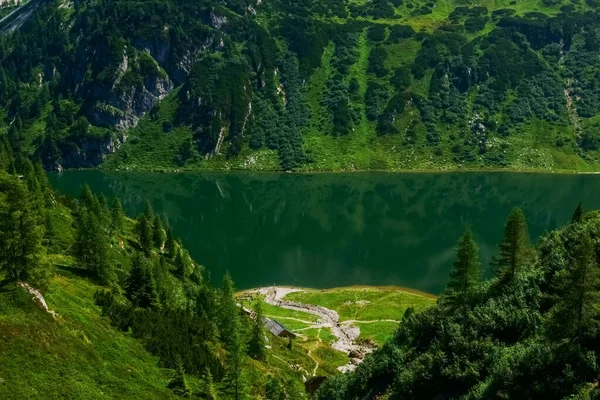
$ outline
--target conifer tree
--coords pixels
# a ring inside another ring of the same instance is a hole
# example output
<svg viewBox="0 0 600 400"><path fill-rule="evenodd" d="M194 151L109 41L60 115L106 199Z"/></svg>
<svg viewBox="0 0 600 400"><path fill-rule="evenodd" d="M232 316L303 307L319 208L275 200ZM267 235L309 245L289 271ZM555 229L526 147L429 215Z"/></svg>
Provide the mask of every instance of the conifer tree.
<svg viewBox="0 0 600 400"><path fill-rule="evenodd" d="M445 294L453 303L460 304L465 304L473 290L479 283L481 279L481 273L479 260L478 249L473 237L472 231L468 228L458 241L457 250L457 257L450 272L450 279L447 284Z"/></svg>
<svg viewBox="0 0 600 400"><path fill-rule="evenodd" d="M154 219L153 226L153 237L154 245L157 249L161 250L164 243L166 237L160 217L157 214Z"/></svg>
<svg viewBox="0 0 600 400"><path fill-rule="evenodd" d="M531 258L531 251L527 226L524 214L520 208L515 208L510 214L506 222L504 236L499 246L499 252L498 256L493 258L492 263L496 276L508 280L513 279L519 269L527 265Z"/></svg>
<svg viewBox="0 0 600 400"><path fill-rule="evenodd" d="M597 337L600 330L600 270L596 259L594 246L589 234L585 232L573 247L566 278L563 282L560 299L553 311L553 319L552 334L578 341Z"/></svg>
<svg viewBox="0 0 600 400"><path fill-rule="evenodd" d="M151 222L154 221L155 214L151 204L149 201L146 201L144 210L143 214L146 216L147 220Z"/></svg>
<svg viewBox="0 0 600 400"><path fill-rule="evenodd" d="M265 397L270 400L286 400L286 395L280 382L276 377L270 377L266 384L265 391Z"/></svg>
<svg viewBox="0 0 600 400"><path fill-rule="evenodd" d="M201 399L208 400L218 400L217 392L214 386L213 377L209 369L205 368L200 392L199 394Z"/></svg>
<svg viewBox="0 0 600 400"><path fill-rule="evenodd" d="M4 170L10 174L14 174L16 173L14 156L12 148L7 138L5 136L0 145L0 169Z"/></svg>
<svg viewBox="0 0 600 400"><path fill-rule="evenodd" d="M110 230L114 233L121 231L123 228L124 218L124 214L123 210L122 205L118 197L117 197L112 201L111 212L111 219Z"/></svg>
<svg viewBox="0 0 600 400"><path fill-rule="evenodd" d="M98 198L98 202L101 210L103 214L108 214L109 209L108 208L108 202L104 194L102 193L96 198Z"/></svg>
<svg viewBox="0 0 600 400"><path fill-rule="evenodd" d="M233 296L234 292L233 282L228 271L224 277L220 295L219 308L219 328L222 341L226 350L227 366L226 376L225 377L230 396L236 400L245 398L245 393L247 388L243 373L243 367L246 344L243 335L239 309L236 304Z"/></svg>
<svg viewBox="0 0 600 400"><path fill-rule="evenodd" d="M262 310L262 306L261 301L256 302L254 307L255 317L254 323L252 327L251 335L249 341L248 350L250 357L263 362L266 358L265 348L264 317Z"/></svg>
<svg viewBox="0 0 600 400"><path fill-rule="evenodd" d="M579 202L573 214L571 219L571 223L577 223L582 222L584 213L582 202Z"/></svg>
<svg viewBox="0 0 600 400"><path fill-rule="evenodd" d="M28 279L34 270L42 266L43 249L42 245L43 229L33 200L26 187L13 176L0 174L0 191L5 192L7 205L0 211L0 271L4 271L9 279Z"/></svg>
<svg viewBox="0 0 600 400"><path fill-rule="evenodd" d="M80 194L80 201L83 207L87 208L91 212L98 218L102 217L101 216L101 208L98 200L91 190L88 184L84 185Z"/></svg>
<svg viewBox="0 0 600 400"><path fill-rule="evenodd" d="M166 232L165 247L165 252L169 258L173 259L176 255L177 253L177 249L175 240L173 236L172 230L170 226L167 226Z"/></svg>
<svg viewBox="0 0 600 400"><path fill-rule="evenodd" d="M151 223L148 220L145 213L138 215L135 229L137 234L139 243L142 250L147 257L150 254L153 246L153 235Z"/></svg>
<svg viewBox="0 0 600 400"><path fill-rule="evenodd" d="M158 303L158 296L155 282L154 281L149 260L139 253L137 253L133 256L131 268L129 275L125 281L125 286L126 296L134 306L145 308L155 307Z"/></svg>
<svg viewBox="0 0 600 400"><path fill-rule="evenodd" d="M76 230L75 241L73 249L75 258L80 266L86 269L102 282L107 283L114 279L112 268L109 259L109 248L106 236L103 231L101 222L98 216L92 211L85 207L79 207L75 215L75 226Z"/></svg>
<svg viewBox="0 0 600 400"><path fill-rule="evenodd" d="M168 388L172 390L177 395L183 397L191 397L192 393L188 386L185 376L185 372L184 370L183 363L180 356L177 356L176 366L175 373L168 385Z"/></svg>
<svg viewBox="0 0 600 400"><path fill-rule="evenodd" d="M177 277L181 280L185 279L186 273L186 267L182 249L178 249L177 254L174 261L175 270L174 272L176 277Z"/></svg>

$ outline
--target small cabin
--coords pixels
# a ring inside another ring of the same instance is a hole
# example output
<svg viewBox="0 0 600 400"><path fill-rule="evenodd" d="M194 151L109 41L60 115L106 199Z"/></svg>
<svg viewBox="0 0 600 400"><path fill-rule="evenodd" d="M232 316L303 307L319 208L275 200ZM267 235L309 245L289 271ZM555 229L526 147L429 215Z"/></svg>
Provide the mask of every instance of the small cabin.
<svg viewBox="0 0 600 400"><path fill-rule="evenodd" d="M296 335L282 324L275 320L265 318L265 326L273 335L281 337L296 338Z"/></svg>

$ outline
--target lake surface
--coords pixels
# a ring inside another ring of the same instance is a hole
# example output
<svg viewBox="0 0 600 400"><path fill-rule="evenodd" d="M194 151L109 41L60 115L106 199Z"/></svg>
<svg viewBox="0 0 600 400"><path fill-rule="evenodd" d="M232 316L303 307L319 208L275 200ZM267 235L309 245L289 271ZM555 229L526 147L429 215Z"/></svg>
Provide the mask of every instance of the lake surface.
<svg viewBox="0 0 600 400"><path fill-rule="evenodd" d="M128 215L133 217L142 210L147 199L157 212L165 216L197 262L208 267L214 281L219 281L225 271L229 269L239 289L274 284L282 284L320 288L353 285L399 285L437 294L443 289L453 260L455 242L467 226L471 226L480 247L482 263L486 269L502 235L505 220L512 207L521 206L526 214L532 239L536 240L544 231L568 222L578 202L582 200L586 209L600 208L600 175L573 175L486 173L401 174L383 173L323 174L308 175L264 173L184 173L172 174L125 172L70 171L60 174L50 174L50 181L60 191L78 197L81 186L87 182L95 193L103 192L109 199L119 195Z"/></svg>

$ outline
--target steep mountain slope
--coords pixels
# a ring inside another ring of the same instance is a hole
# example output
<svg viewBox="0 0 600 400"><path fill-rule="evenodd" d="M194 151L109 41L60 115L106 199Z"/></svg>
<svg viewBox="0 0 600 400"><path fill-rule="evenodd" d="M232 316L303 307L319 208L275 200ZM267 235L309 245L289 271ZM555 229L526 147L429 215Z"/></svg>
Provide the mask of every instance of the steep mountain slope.
<svg viewBox="0 0 600 400"><path fill-rule="evenodd" d="M235 303L232 279L227 274L221 289L210 286L204 268L196 264L173 236L167 223L148 206L135 222L125 217L117 198L109 207L104 196L96 197L85 187L78 201L58 195L48 187L41 164L34 166L20 155L14 163L9 152L0 145L0 399L116 398L164 399L193 394L202 398L243 398L270 397L274 390L295 400L306 399L303 380L312 377L314 360L305 348L289 344L286 339L265 334L263 318L250 319ZM337 353L338 358L348 359L343 353ZM328 369L326 373L337 373L336 369Z"/></svg>
<svg viewBox="0 0 600 400"><path fill-rule="evenodd" d="M215 2L104 0L43 3L17 31L0 38L0 100L6 132L14 149L41 156L47 168L94 166L119 149L106 163L106 168L171 169L233 168L301 170L475 168L558 169L593 170L597 165L598 137L599 27L596 0L465 1L452 0L342 1L235 0Z"/></svg>
<svg viewBox="0 0 600 400"><path fill-rule="evenodd" d="M598 399L599 349L598 343L600 315L599 310L600 278L598 264L600 225L600 215L597 211L584 215L582 208L578 206L569 225L546 234L533 252L526 240L526 226L519 211L514 211L507 221L504 239L499 246L493 279L483 282L478 279L480 270L474 238L468 232L458 243L456 261L445 291L434 306L419 314L406 312L394 337L384 347L365 359L355 372L330 378L319 389L317 398L325 400L382 399L582 399Z"/></svg>

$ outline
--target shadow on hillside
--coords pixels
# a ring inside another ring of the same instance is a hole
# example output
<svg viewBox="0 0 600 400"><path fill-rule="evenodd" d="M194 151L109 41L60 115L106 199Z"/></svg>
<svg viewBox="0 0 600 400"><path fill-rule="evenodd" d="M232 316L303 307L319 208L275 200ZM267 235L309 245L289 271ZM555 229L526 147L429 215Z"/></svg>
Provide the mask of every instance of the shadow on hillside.
<svg viewBox="0 0 600 400"><path fill-rule="evenodd" d="M71 266L61 265L57 265L57 268L59 271L66 272L69 274L74 275L81 278L93 279L94 278L93 274L89 271L85 269L77 267Z"/></svg>

